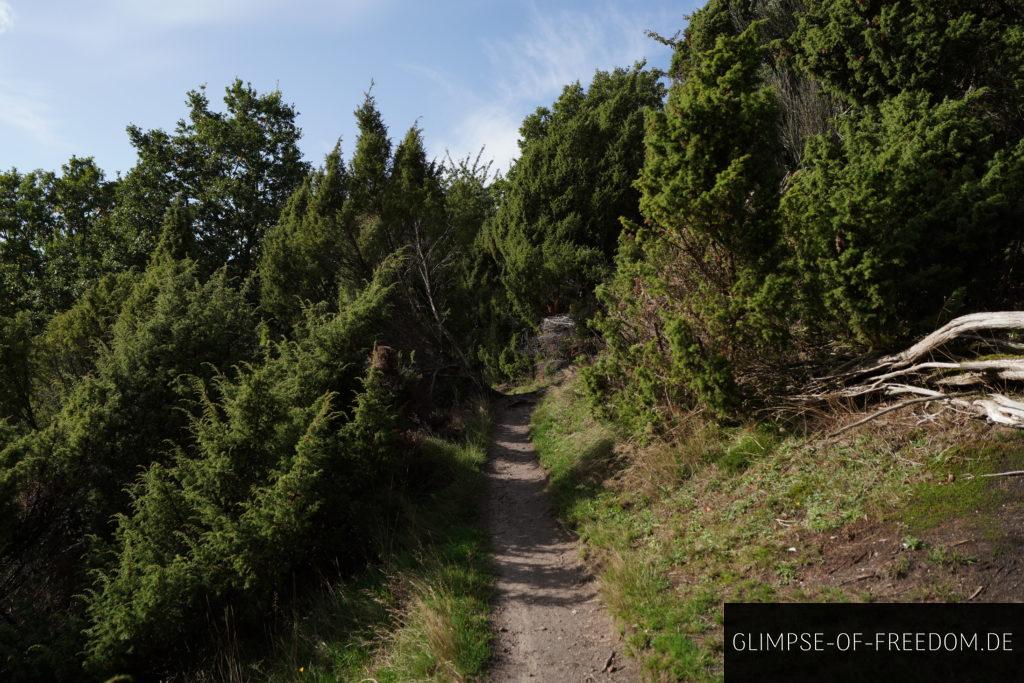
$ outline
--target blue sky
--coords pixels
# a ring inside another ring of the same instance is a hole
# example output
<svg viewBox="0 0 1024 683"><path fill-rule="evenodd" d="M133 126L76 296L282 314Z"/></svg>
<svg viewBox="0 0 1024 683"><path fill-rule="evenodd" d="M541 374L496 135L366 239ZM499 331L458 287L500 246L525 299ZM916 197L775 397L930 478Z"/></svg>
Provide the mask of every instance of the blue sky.
<svg viewBox="0 0 1024 683"><path fill-rule="evenodd" d="M299 111L304 156L318 164L340 136L346 156L354 141L353 111L373 78L374 93L395 140L415 121L422 127L431 154L462 156L487 145L485 154L503 168L515 155L518 124L524 115L554 99L565 84L578 79L586 83L596 69L630 64L641 58L658 67L667 65L670 50L643 35L645 29L674 34L698 3L693 1L474 0L67 0L0 0L0 168L58 168L70 155L93 156L111 176L132 166L135 156L124 132L126 124L170 129L185 112L184 93L203 83L217 106L224 86L237 76L264 91L278 86Z"/></svg>

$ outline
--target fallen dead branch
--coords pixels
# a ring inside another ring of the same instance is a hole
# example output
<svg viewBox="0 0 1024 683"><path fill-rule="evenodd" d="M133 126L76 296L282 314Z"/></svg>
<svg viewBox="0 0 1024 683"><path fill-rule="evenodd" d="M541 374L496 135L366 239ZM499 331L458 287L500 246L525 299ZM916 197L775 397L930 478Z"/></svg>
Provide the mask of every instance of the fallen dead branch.
<svg viewBox="0 0 1024 683"><path fill-rule="evenodd" d="M1024 470L1014 470L1002 472L980 474L978 475L968 475L968 479L979 478L1011 477L1014 476L1024 476Z"/></svg>
<svg viewBox="0 0 1024 683"><path fill-rule="evenodd" d="M865 401L910 395L914 397L886 406L855 422L831 433L830 437L839 435L887 414L911 405L940 401L956 411L1012 428L1024 428L1024 401L1009 395L1006 389L1013 383L1024 382L1024 357L1016 356L1001 358L955 358L949 350L944 351L945 358L937 360L929 356L959 340L980 341L1005 348L1020 346L1014 342L981 336L981 332L993 333L1024 332L1024 310L970 314L953 320L902 352L888 356L860 368L820 378L811 383L809 391L795 399L805 404L821 403L830 404L852 400Z"/></svg>
<svg viewBox="0 0 1024 683"><path fill-rule="evenodd" d="M922 397L914 399L909 399L884 408L868 416L829 434L827 438L838 436L845 432L855 428L893 411L915 404L945 400L949 399L946 397Z"/></svg>

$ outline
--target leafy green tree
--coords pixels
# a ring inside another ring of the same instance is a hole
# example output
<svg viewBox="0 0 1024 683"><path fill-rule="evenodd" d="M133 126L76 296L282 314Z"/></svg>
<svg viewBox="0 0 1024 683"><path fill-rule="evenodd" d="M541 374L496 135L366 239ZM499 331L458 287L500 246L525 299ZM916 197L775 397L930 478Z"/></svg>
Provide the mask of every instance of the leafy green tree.
<svg viewBox="0 0 1024 683"><path fill-rule="evenodd" d="M32 378L31 357L33 345L33 323L29 311L21 311L10 317L0 315L0 421L8 421L35 429L38 425L31 400L32 388Z"/></svg>
<svg viewBox="0 0 1024 683"><path fill-rule="evenodd" d="M969 309L1019 305L1020 208L1020 75L1024 59L1018 10L1004 3L848 2L747 3L713 0L693 17L682 41L674 41L673 84L664 111L651 116L646 134L647 158L638 184L643 222L622 233L614 278L597 290L607 310L594 321L609 347L585 377L599 407L640 430L649 428L696 404L725 418L801 379L800 370L838 351L883 350Z"/></svg>
<svg viewBox="0 0 1024 683"><path fill-rule="evenodd" d="M295 123L296 112L277 90L261 96L252 87L237 80L224 92L225 113L213 111L203 88L187 93L188 118L179 121L173 135L159 129L144 131L135 126L128 127L128 135L140 158L136 166L127 174L118 189L114 222L123 242L116 260L127 265L143 266L157 240L165 212L176 197L181 197L193 212L198 259L205 273L227 264L234 273L246 275L256 263L264 234L276 221L287 200L302 181L308 170L297 145L301 134Z"/></svg>
<svg viewBox="0 0 1024 683"><path fill-rule="evenodd" d="M38 171L22 175L13 170L0 176L0 293L9 313L13 310L32 310L40 317L68 308L106 268L105 255L112 241L109 225L115 183L106 181L102 172L91 158L72 157L62 168L61 174Z"/></svg>
<svg viewBox="0 0 1024 683"><path fill-rule="evenodd" d="M486 187L487 167L478 160L442 163L428 161L421 131L414 126L393 150L372 96L368 95L356 114L359 131L352 160L346 167L337 148L328 156L323 169L313 173L291 198L279 222L268 235L260 269L262 308L273 316L279 332L290 334L297 321L303 320L307 306L333 312L363 289L376 268L396 256L404 265L397 282L400 312L383 341L408 353L416 352L419 369L435 378L439 372L449 373L453 364L466 376L475 376L477 364L473 352L479 293L472 286L473 252L477 231L491 211L491 196Z"/></svg>
<svg viewBox="0 0 1024 683"><path fill-rule="evenodd" d="M107 180L92 158L73 157L62 168L61 174L52 178L50 190L50 210L54 217L49 234L45 235L42 246L45 257L44 293L50 310L67 310L109 266L108 255L116 238L111 233L110 219L116 183Z"/></svg>
<svg viewBox="0 0 1024 683"><path fill-rule="evenodd" d="M10 316L21 310L41 310L45 305L43 291L45 264L42 245L52 229L52 213L49 209L48 176L40 171L22 175L12 170L0 175L0 314Z"/></svg>

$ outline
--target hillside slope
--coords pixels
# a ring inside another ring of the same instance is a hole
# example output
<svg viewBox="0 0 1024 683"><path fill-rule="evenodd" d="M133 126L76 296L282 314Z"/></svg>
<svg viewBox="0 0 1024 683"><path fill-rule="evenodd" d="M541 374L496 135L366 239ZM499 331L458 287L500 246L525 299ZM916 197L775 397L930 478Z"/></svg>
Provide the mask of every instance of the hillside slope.
<svg viewBox="0 0 1024 683"><path fill-rule="evenodd" d="M722 603L729 601L1002 601L1019 597L1019 570L1024 560L1024 481L1016 477L978 477L1024 467L1024 434L974 421L947 420L921 425L913 414L896 416L829 440L820 432L791 434L756 425L734 428L714 427L693 418L671 438L637 446L591 416L575 371L571 370L548 393L534 415L531 434L544 467L549 471L560 517L580 534L587 556L600 570L602 593L647 675L656 680L716 680L722 677Z"/></svg>

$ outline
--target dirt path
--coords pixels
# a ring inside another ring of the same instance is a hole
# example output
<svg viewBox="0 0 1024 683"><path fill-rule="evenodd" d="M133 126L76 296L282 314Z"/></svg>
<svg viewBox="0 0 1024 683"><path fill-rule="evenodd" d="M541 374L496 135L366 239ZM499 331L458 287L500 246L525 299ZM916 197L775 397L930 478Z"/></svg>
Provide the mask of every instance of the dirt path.
<svg viewBox="0 0 1024 683"><path fill-rule="evenodd" d="M562 683L585 681L634 681L638 679L634 663L624 657L610 620L598 599L596 582L580 562L575 539L556 523L545 490L546 478L527 435L533 400L508 398L498 405L488 473L488 522L493 538L497 580L497 593L493 622L496 632L495 661L490 674L491 681L538 681Z"/></svg>

